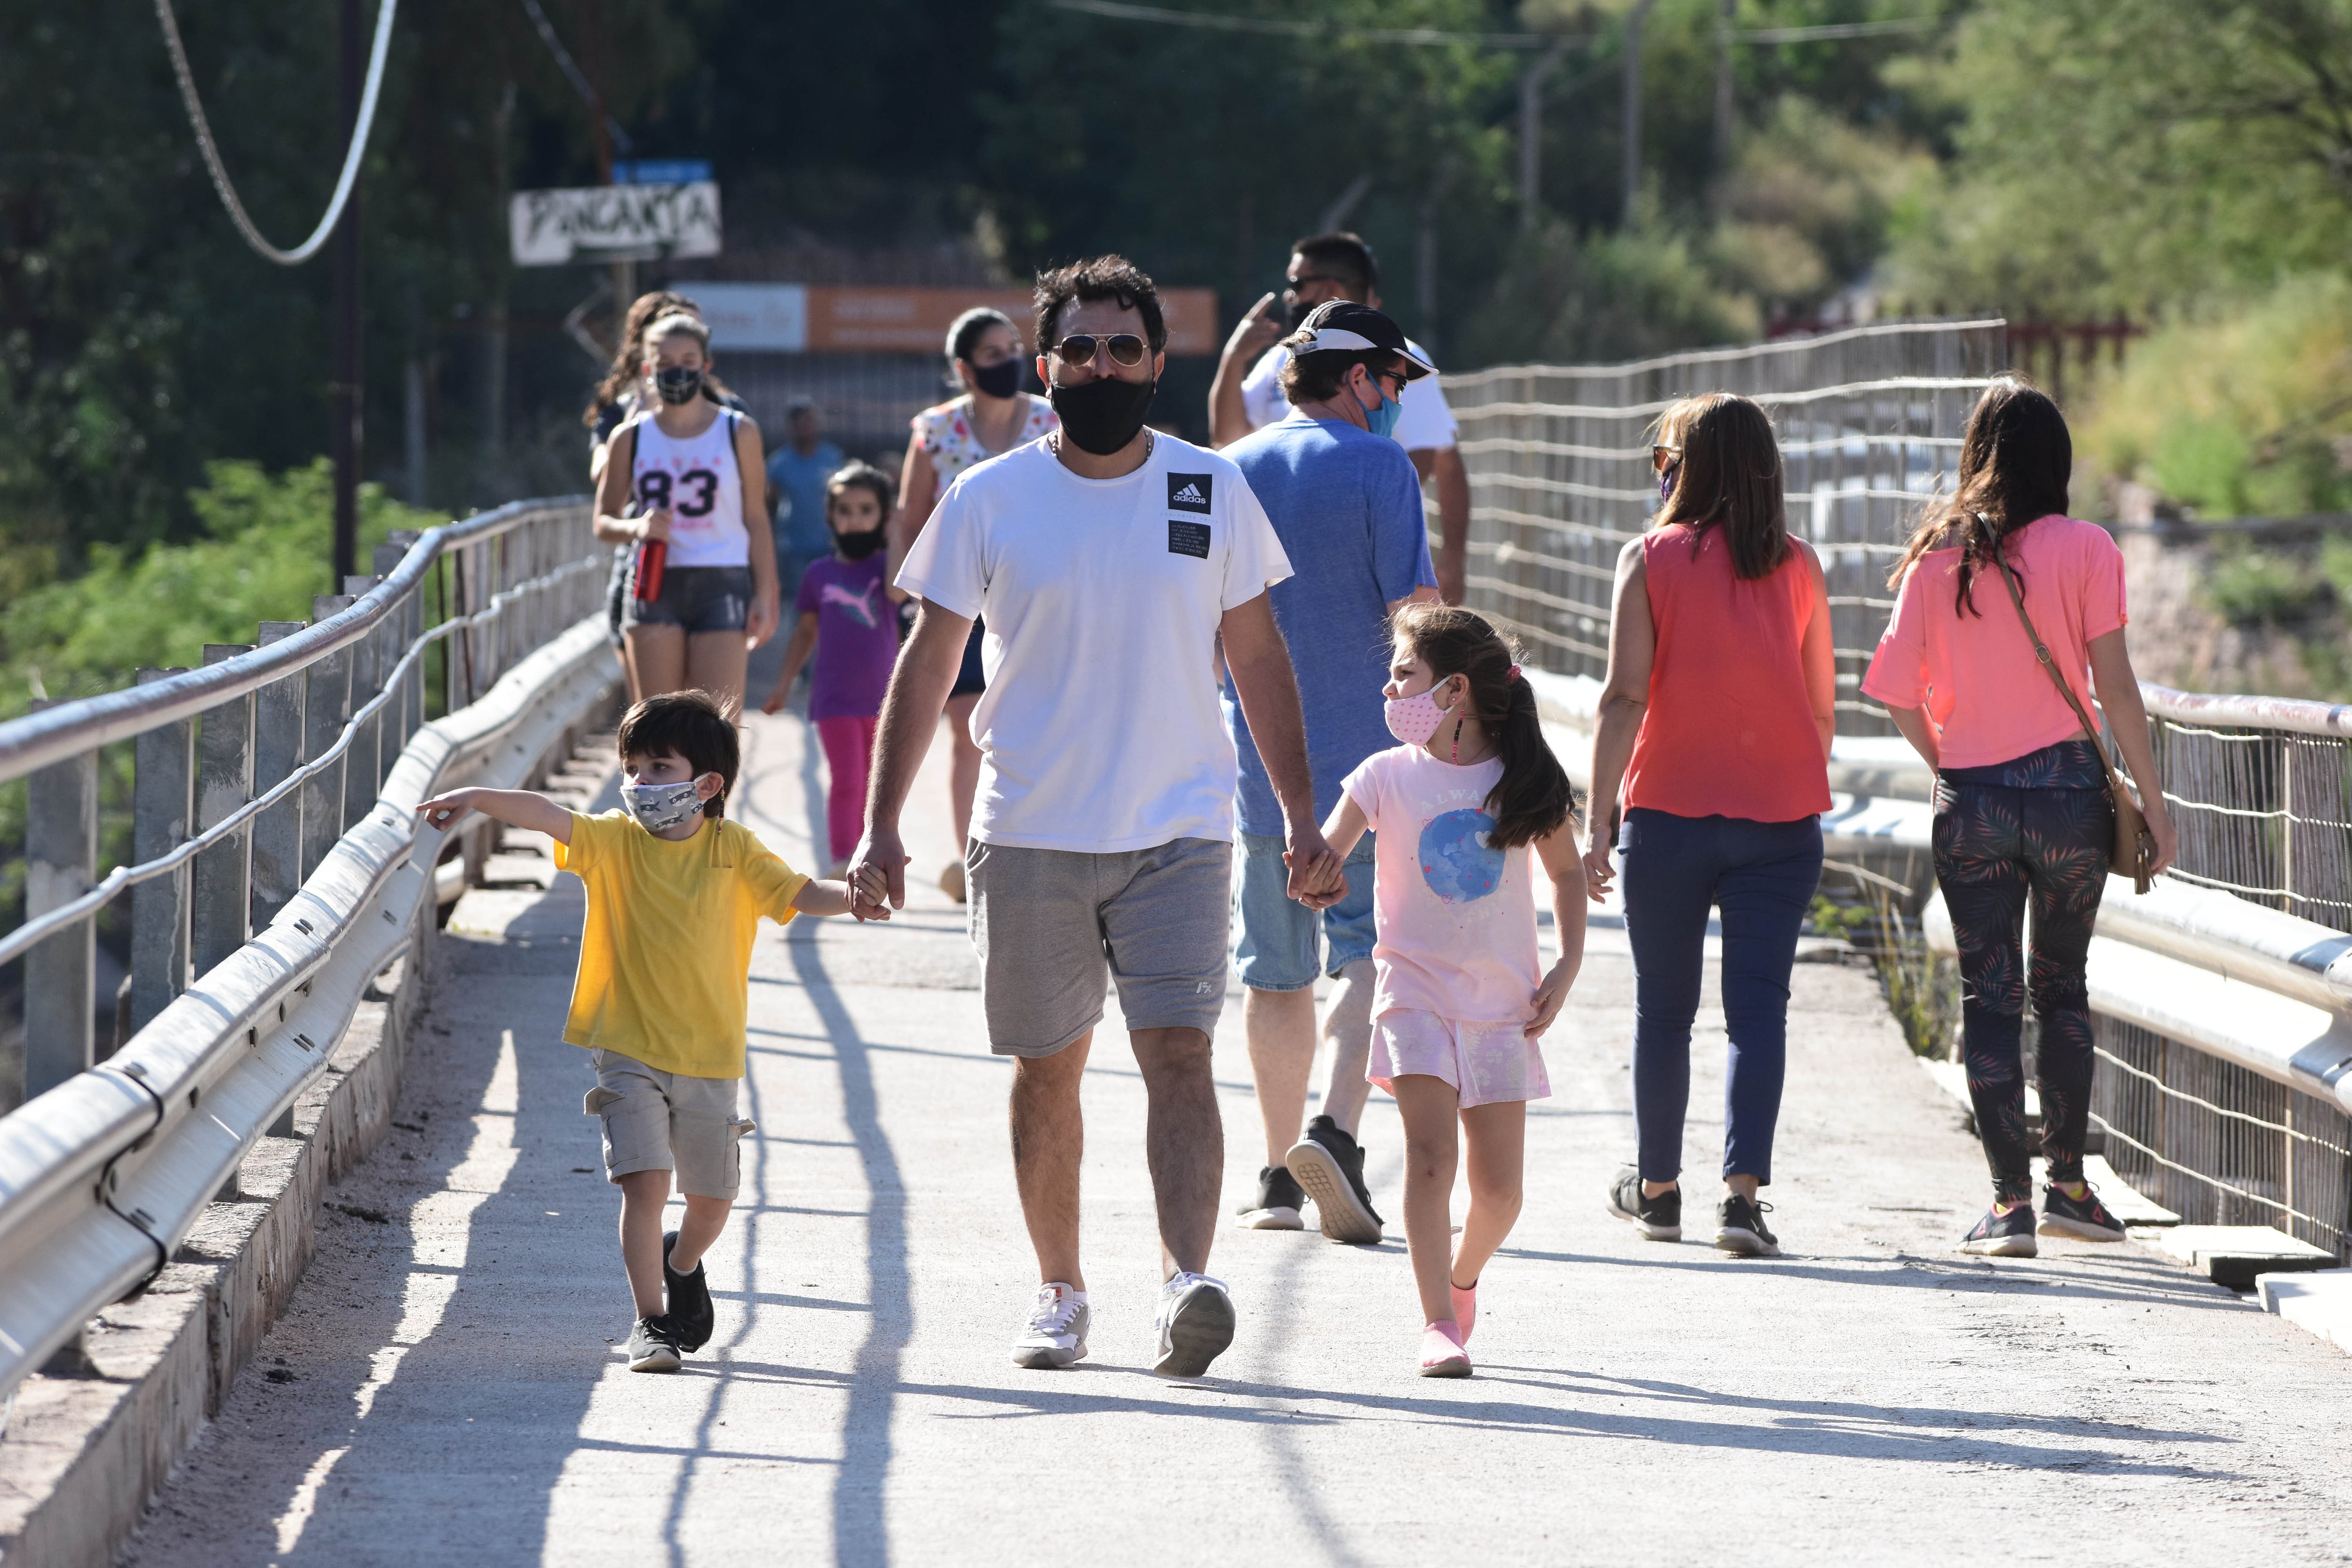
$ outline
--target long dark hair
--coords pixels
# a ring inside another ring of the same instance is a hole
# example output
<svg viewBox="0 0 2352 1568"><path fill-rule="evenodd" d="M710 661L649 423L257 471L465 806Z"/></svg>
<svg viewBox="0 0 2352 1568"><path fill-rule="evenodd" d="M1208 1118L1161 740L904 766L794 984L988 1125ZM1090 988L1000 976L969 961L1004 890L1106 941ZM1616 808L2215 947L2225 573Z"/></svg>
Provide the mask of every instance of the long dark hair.
<svg viewBox="0 0 2352 1568"><path fill-rule="evenodd" d="M1974 574L1993 562L2011 534L2042 517L2068 512L2073 458L2070 431L2056 404L2023 376L2011 373L1993 382L1979 398L1964 427L1957 486L1952 497L1927 507L1888 584L1896 588L1927 552L1958 544L1961 552L1955 599L1956 613L1983 614L1972 598Z"/></svg>
<svg viewBox="0 0 2352 1568"><path fill-rule="evenodd" d="M1496 738L1503 768L1502 777L1484 805L1497 825L1489 836L1490 846L1500 849L1531 843L1555 831L1573 809L1573 787L1543 736L1534 689L1522 674L1515 673L1519 655L1486 618L1461 607L1421 601L1400 607L1391 625L1396 648L1424 659L1439 681L1458 674L1466 678L1473 714Z"/></svg>
<svg viewBox="0 0 2352 1568"><path fill-rule="evenodd" d="M1680 470L1675 488L1653 521L1658 528L1678 523L1701 531L1720 527L1727 542L1736 575L1742 580L1761 579L1778 569L1790 551L1785 517L1783 465L1770 421L1759 405L1737 395L1716 393L1683 399L1664 410L1654 430L1658 444L1680 448Z"/></svg>

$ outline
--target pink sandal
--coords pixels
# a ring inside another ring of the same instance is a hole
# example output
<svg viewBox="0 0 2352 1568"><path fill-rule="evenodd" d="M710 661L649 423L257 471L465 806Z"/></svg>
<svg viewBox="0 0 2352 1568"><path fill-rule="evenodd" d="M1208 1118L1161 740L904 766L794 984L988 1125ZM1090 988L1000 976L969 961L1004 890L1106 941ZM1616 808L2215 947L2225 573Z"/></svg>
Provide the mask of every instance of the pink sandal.
<svg viewBox="0 0 2352 1568"><path fill-rule="evenodd" d="M1423 1334L1419 1374L1425 1377L1465 1377L1471 1375L1472 1369L1460 1330L1454 1321L1440 1321L1427 1324Z"/></svg>

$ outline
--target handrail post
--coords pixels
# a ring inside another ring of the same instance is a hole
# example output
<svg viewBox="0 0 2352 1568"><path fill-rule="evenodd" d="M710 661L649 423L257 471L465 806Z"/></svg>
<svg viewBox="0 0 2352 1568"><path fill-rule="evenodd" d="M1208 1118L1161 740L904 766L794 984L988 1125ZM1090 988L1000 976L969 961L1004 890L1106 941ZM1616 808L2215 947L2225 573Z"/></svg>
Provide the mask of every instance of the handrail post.
<svg viewBox="0 0 2352 1568"><path fill-rule="evenodd" d="M190 940L190 875L185 865L132 889L131 989L129 1030L133 1035L162 1013L187 985ZM165 855L189 837L193 808L193 722L182 721L156 727L136 737L133 799L133 860L142 863ZM147 685L185 672L181 669L141 668L137 684Z"/></svg>
<svg viewBox="0 0 2352 1568"><path fill-rule="evenodd" d="M95 942L94 923L86 919L32 947L24 959L24 1099L27 1100L84 1071L93 1063ZM93 750L27 774L27 873L26 903L28 920L72 901L89 889L95 879L98 823L98 758ZM57 704L36 700L35 711Z"/></svg>
<svg viewBox="0 0 2352 1568"><path fill-rule="evenodd" d="M365 816L381 786L382 710L362 723L353 735L342 772L344 784L341 831L347 831ZM381 689L383 667L383 623L379 623L353 645L348 715L365 706ZM373 577L352 576L342 579L343 596L354 603L375 587Z"/></svg>
<svg viewBox="0 0 2352 1568"><path fill-rule="evenodd" d="M199 855L194 864L191 928L192 976L202 976L240 949L250 937L253 826L249 824ZM208 831L253 798L256 699L251 692L210 710L203 716L197 757L195 825L199 832ZM246 645L207 645L203 649L204 663L211 666L252 650Z"/></svg>
<svg viewBox="0 0 2352 1568"><path fill-rule="evenodd" d="M310 664L304 699L304 759L317 760L334 743L351 710L352 647L344 647L321 657ZM351 758L348 750L341 759L313 774L302 784L302 849L297 886L315 871L343 831L344 775L348 773ZM349 607L352 601L340 594L314 596L313 618L321 622Z"/></svg>
<svg viewBox="0 0 2352 1568"><path fill-rule="evenodd" d="M303 810L308 789L299 788L255 819L251 837L250 928L257 931L268 927L299 886L303 851ZM266 795L296 771L305 758L304 704L309 671L298 668L257 691L254 720L253 790ZM266 646L304 630L310 623L299 621L263 621L257 628L259 645Z"/></svg>

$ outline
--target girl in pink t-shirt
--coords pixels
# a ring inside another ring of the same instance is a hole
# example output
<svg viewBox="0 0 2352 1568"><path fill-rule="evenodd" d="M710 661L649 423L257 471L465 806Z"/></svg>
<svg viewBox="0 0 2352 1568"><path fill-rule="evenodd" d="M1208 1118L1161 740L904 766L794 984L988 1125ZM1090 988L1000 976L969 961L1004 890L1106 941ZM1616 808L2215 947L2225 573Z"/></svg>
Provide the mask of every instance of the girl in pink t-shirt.
<svg viewBox="0 0 2352 1568"><path fill-rule="evenodd" d="M1424 1376L1467 1376L1479 1276L1520 1212L1526 1101L1550 1094L1538 1042L1558 1015L1581 963L1587 896L1568 779L1543 739L1533 693L1507 643L1484 618L1464 609L1426 603L1404 606L1395 619L1386 718L1402 746L1372 755L1344 781L1342 800L1324 827L1337 868L1367 830L1375 833L1374 1034L1368 1078L1396 1098L1408 1143L1403 1221L1424 1320L1419 1369ZM1548 973L1539 973L1529 848L1549 875L1561 956ZM1467 1143L1471 1201L1458 1245L1449 1247L1457 1121ZM1337 899L1345 889L1335 872L1315 896Z"/></svg>

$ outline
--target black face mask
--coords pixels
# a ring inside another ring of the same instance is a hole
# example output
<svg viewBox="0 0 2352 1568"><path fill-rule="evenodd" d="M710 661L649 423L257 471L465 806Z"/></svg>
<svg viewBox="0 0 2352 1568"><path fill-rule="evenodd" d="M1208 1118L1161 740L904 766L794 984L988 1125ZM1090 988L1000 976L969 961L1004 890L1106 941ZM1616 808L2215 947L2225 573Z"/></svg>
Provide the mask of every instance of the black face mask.
<svg viewBox="0 0 2352 1568"><path fill-rule="evenodd" d="M699 368L688 366L667 366L656 372L656 380L658 394L664 403L674 405L690 402L702 391L704 372Z"/></svg>
<svg viewBox="0 0 2352 1568"><path fill-rule="evenodd" d="M972 384L978 392L993 398L1003 399L1012 397L1020 390L1023 366L1019 356L1015 355L987 367L973 367L971 373Z"/></svg>
<svg viewBox="0 0 2352 1568"><path fill-rule="evenodd" d="M1132 382L1114 377L1101 377L1080 384L1050 387L1050 401L1066 437L1083 450L1099 456L1109 456L1124 448L1142 428L1156 389L1156 382Z"/></svg>
<svg viewBox="0 0 2352 1568"><path fill-rule="evenodd" d="M870 530L846 533L835 532L835 548L845 559L855 562L866 559L886 546L886 530L878 526Z"/></svg>

